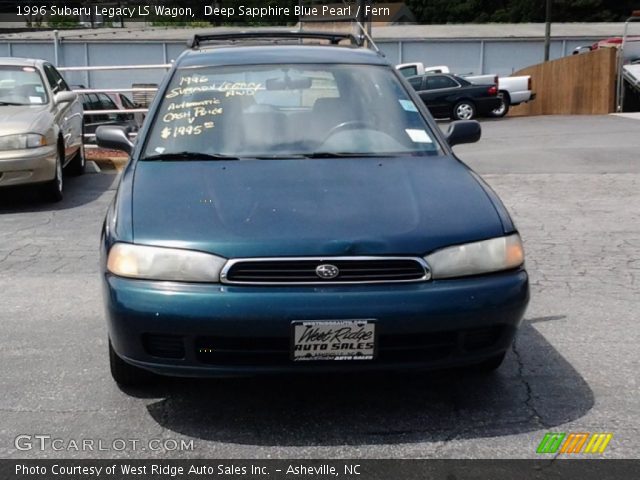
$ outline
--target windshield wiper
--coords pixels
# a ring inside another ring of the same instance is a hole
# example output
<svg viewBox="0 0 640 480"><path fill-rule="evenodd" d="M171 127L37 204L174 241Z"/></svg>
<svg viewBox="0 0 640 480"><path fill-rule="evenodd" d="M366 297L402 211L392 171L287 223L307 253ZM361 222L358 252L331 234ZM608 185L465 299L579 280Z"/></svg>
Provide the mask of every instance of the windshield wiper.
<svg viewBox="0 0 640 480"><path fill-rule="evenodd" d="M297 159L306 158L306 154L301 154L295 153L297 154L285 154L263 155L251 156L246 158L252 158L260 160L280 160Z"/></svg>
<svg viewBox="0 0 640 480"><path fill-rule="evenodd" d="M315 152L311 153L303 154L305 158L316 158L320 159L325 158L385 158L401 156L421 156L425 154L422 152L394 152L372 153L344 152Z"/></svg>
<svg viewBox="0 0 640 480"><path fill-rule="evenodd" d="M213 154L197 152L181 151L183 152L176 152L166 153L148 156L141 159L143 161L186 160L186 161L193 160L208 160L212 161L235 160L239 160L239 157L231 156L220 154Z"/></svg>
<svg viewBox="0 0 640 480"><path fill-rule="evenodd" d="M0 101L0 106L18 106L31 105L29 104L20 103L14 102L10 102Z"/></svg>

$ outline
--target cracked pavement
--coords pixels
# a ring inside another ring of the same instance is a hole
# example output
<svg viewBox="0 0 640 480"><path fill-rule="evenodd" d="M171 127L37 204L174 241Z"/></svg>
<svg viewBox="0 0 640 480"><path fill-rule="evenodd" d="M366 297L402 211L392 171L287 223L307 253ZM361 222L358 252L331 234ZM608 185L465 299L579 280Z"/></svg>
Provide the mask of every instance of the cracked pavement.
<svg viewBox="0 0 640 480"><path fill-rule="evenodd" d="M614 432L605 456L609 458L637 458L640 425L639 362L640 322L640 120L606 116L515 118L483 122L484 138L479 144L456 147L456 152L488 181L505 202L524 238L533 294L524 325L502 368L494 375L476 376L455 371L412 375L214 380L172 380L151 389L120 391L108 374L107 347L97 263L100 223L115 190L116 175L102 173L67 179L65 201L55 206L43 204L29 191L0 191L0 419L0 457L24 458L81 457L358 458L362 457L535 458L536 447L546 432ZM116 439L151 439L194 440L193 451L91 451L16 450L13 439L20 434L44 434L66 440L96 439L110 445Z"/></svg>

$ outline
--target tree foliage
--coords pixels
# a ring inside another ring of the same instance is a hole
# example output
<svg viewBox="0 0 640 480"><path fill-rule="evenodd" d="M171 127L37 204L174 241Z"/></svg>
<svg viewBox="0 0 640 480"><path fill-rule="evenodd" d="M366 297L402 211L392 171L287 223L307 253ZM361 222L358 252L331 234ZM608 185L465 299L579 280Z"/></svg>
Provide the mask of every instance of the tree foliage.
<svg viewBox="0 0 640 480"><path fill-rule="evenodd" d="M79 20L77 16L56 16L48 18L47 25L51 28L61 29L70 28L77 28L80 24Z"/></svg>
<svg viewBox="0 0 640 480"><path fill-rule="evenodd" d="M508 23L541 22L545 21L545 0L405 0L407 4L415 15L420 23L438 24L449 23L480 23L497 22ZM633 9L640 9L640 0L552 0L552 22L595 22L622 21L629 17Z"/></svg>

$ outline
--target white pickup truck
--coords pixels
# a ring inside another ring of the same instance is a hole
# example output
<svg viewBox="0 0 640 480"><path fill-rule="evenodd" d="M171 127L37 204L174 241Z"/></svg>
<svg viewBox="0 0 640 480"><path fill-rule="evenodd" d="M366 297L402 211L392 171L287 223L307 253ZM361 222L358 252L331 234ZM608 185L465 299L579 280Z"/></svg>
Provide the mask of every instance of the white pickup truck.
<svg viewBox="0 0 640 480"><path fill-rule="evenodd" d="M494 75L460 75L468 81L475 84L498 84L499 94L503 103L490 114L495 117L503 117L508 113L510 106L528 102L535 98L535 93L532 92L531 85L531 76L523 76L501 77ZM438 66L426 67L420 62L398 64L396 68L403 76L408 77L430 73L450 73L448 66Z"/></svg>

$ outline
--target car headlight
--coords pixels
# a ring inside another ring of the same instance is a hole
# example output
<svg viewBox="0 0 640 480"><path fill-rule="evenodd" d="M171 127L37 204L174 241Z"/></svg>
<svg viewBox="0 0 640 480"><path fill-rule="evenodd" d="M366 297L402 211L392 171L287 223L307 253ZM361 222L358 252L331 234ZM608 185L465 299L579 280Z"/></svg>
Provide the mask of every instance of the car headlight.
<svg viewBox="0 0 640 480"><path fill-rule="evenodd" d="M517 268L524 263L524 253L521 240L518 234L502 237L445 248L426 256L425 259L430 267L433 279L457 277L482 274Z"/></svg>
<svg viewBox="0 0 640 480"><path fill-rule="evenodd" d="M221 270L227 259L201 252L179 249L138 245L123 243L115 243L108 253L107 270L117 276L140 279L167 281L200 282L219 282Z"/></svg>
<svg viewBox="0 0 640 480"><path fill-rule="evenodd" d="M46 138L42 135L34 133L29 133L27 134L21 134L0 136L0 150L14 150L31 148L35 148L48 145Z"/></svg>

